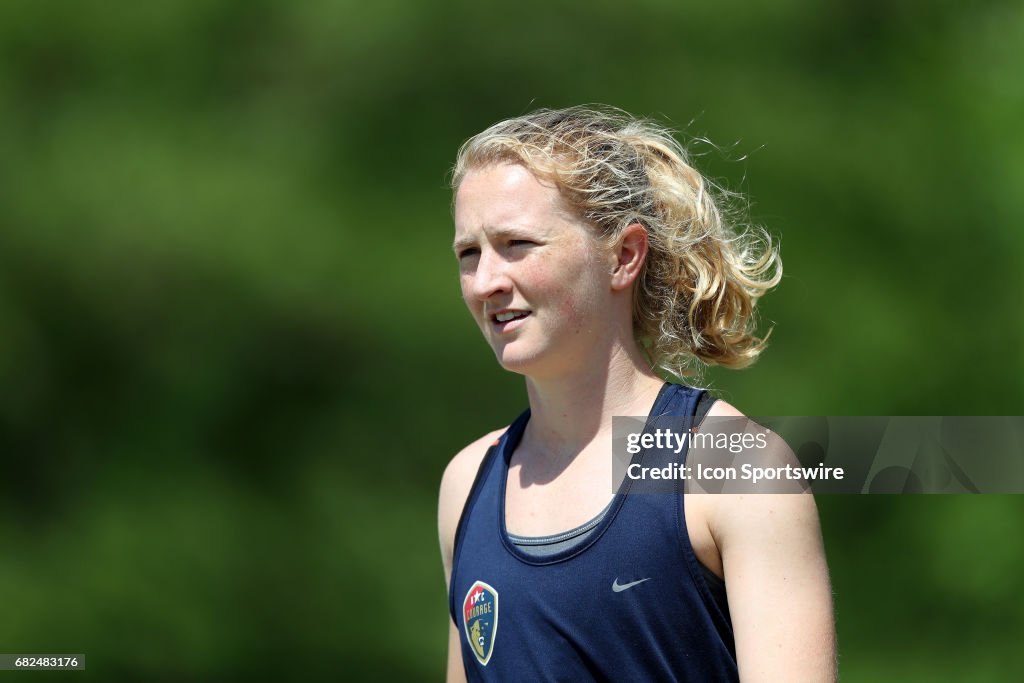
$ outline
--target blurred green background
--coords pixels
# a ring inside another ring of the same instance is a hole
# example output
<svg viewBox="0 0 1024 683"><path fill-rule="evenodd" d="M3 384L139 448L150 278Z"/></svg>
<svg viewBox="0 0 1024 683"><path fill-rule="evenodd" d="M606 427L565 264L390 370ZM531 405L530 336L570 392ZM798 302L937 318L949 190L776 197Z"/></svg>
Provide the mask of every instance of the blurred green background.
<svg viewBox="0 0 1024 683"><path fill-rule="evenodd" d="M426 682L442 678L447 612L435 527L436 491L445 463L464 443L511 420L526 404L521 379L501 372L460 302L445 177L459 143L493 121L541 107L602 101L681 129L706 173L750 197L753 218L781 237L786 279L763 303L763 317L775 323L772 348L753 369L708 375L725 397L751 415L1018 414L1024 413L1024 192L1024 7L1018 2L664 2L285 2L209 0L121 4L8 0L0 10L0 652L85 652L88 672L53 675L103 680L274 679ZM819 502L834 584L843 681L1018 681L1024 666L1024 497L825 497Z"/></svg>

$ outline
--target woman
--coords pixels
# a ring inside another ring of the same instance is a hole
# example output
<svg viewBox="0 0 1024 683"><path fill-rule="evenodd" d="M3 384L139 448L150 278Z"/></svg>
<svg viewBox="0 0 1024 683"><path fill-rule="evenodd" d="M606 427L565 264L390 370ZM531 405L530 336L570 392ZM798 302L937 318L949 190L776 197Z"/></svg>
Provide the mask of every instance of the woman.
<svg viewBox="0 0 1024 683"><path fill-rule="evenodd" d="M460 151L453 176L456 255L464 300L503 368L525 376L530 408L514 422L471 443L453 458L441 481L439 531L451 611L447 680L641 680L831 681L836 677L831 595L814 500L808 495L632 495L609 486L613 415L740 416L733 407L695 388L666 382L659 376L682 377L697 363L742 367L754 361L764 344L752 331L754 303L782 276L776 253L761 232L734 233L708 186L668 131L617 111L575 108L541 111L496 124L468 141Z"/></svg>

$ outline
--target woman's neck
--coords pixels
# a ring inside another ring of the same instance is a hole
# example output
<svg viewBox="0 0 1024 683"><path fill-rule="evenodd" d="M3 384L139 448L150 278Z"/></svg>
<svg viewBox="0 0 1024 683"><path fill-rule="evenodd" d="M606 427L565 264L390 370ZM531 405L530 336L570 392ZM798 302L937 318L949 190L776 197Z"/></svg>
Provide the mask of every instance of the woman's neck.
<svg viewBox="0 0 1024 683"><path fill-rule="evenodd" d="M635 346L631 349L619 346L611 350L607 363L595 364L601 371L588 370L558 377L526 378L531 415L523 441L534 452L546 453L555 458L573 457L600 435L611 434L612 416L646 416L664 383L647 365L643 356Z"/></svg>

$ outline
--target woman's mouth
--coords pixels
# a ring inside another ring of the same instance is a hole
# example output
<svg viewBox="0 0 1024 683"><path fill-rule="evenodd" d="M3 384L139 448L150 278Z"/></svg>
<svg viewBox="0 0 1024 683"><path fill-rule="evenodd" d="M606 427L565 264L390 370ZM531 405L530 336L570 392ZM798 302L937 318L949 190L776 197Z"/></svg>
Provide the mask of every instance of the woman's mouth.
<svg viewBox="0 0 1024 683"><path fill-rule="evenodd" d="M519 326L524 319L530 315L530 311L520 310L504 310L490 316L492 324L494 325L498 332L503 332L512 330Z"/></svg>

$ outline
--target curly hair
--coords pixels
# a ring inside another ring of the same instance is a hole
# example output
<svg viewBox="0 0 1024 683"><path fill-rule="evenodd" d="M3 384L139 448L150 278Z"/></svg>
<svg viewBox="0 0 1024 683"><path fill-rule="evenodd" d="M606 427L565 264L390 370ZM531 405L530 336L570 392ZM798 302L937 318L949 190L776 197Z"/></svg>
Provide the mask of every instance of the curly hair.
<svg viewBox="0 0 1024 683"><path fill-rule="evenodd" d="M468 170L498 163L518 163L557 187L567 204L594 227L605 246L613 244L627 225L639 223L648 231L649 253L633 292L633 334L654 366L677 378L697 374L702 364L739 368L750 365L765 347L768 335L756 337L755 305L758 299L781 280L782 266L777 247L764 229L736 219L744 213L735 209L739 197L714 185L691 166L687 153L667 128L610 107L578 107L557 110L543 109L493 125L465 142L460 148L450 183L455 192Z"/></svg>

